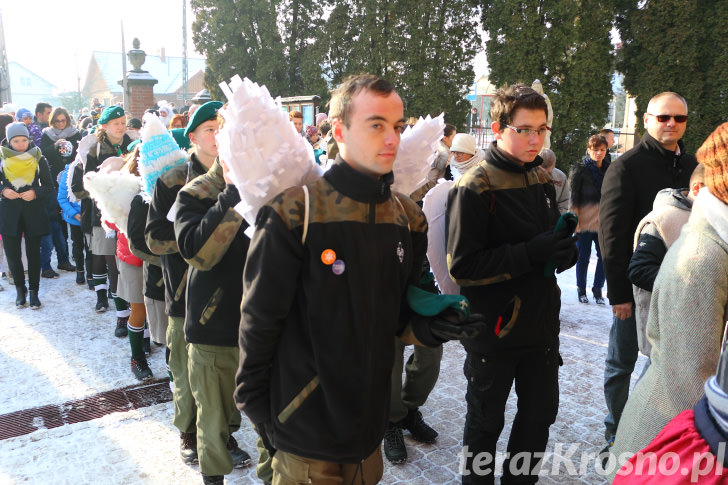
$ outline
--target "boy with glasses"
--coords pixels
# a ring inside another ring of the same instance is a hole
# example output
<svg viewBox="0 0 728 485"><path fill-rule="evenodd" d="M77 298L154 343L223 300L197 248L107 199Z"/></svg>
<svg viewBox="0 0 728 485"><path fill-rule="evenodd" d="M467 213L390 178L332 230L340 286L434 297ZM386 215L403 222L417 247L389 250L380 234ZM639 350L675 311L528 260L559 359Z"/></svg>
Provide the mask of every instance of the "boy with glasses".
<svg viewBox="0 0 728 485"><path fill-rule="evenodd" d="M577 259L576 238L566 231L553 232L559 213L554 186L538 155L549 130L547 123L548 108L543 97L527 85L517 84L497 91L491 105L491 126L495 139L480 162L458 180L448 194L447 213L447 257L450 275L470 301L473 311L485 314L485 321L497 322L476 338L462 341L467 353L464 370L468 383L466 398L467 408L461 469L464 483L494 483L496 445L504 424L505 406L514 380L518 397L518 410L513 423L507 450L510 454L503 465L503 483L536 483L538 455L546 449L550 426L555 420L558 409L558 368L562 362L559 352L559 327L560 293L553 271L546 271L547 263L553 262L560 272L574 265ZM524 456L531 466L520 466Z"/></svg>
<svg viewBox="0 0 728 485"><path fill-rule="evenodd" d="M608 414L605 420L607 447L602 451L607 451L612 444L629 393L630 377L634 369L638 354L638 346L632 286L627 276L627 270L632 255L634 234L640 220L651 211L656 194L662 189L669 188L679 189L688 187L690 177L697 164L695 157L687 153L681 139L686 129L688 108L685 99L675 92L662 92L650 100L643 118L646 131L639 144L617 159L606 173L602 187L602 195L599 212L599 241L608 288L608 297L613 310L614 318L610 333L604 376L604 391Z"/></svg>

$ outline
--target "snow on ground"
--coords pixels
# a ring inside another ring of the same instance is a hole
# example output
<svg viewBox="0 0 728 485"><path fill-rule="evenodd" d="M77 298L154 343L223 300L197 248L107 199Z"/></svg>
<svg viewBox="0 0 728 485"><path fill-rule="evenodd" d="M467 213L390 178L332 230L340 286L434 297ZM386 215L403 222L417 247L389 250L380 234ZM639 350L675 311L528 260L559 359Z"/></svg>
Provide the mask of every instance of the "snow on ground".
<svg viewBox="0 0 728 485"><path fill-rule="evenodd" d="M62 272L60 279L41 279L40 298L44 306L38 310L14 309L15 288L2 279L5 291L0 292L0 349L4 369L0 376L0 414L77 399L138 383L130 372L128 340L114 338L115 316L113 311L97 315L93 310L96 295L84 286L75 285L73 273ZM135 484L201 483L198 467L181 464L178 451L178 433L171 423L173 412L171 403L162 403L141 409L110 414L95 420L49 429L42 428L30 434L0 441L0 484L75 484L82 483ZM552 427L551 448L554 442L581 442L587 450L598 451L603 445L601 421L606 411L601 393L601 377L611 321L611 308L577 303L574 268L558 276L562 292L562 355L566 364L561 371L561 406L557 423ZM457 466L465 410L464 399L465 381L462 374L463 350L459 343L447 343L440 379L423 410L424 417L441 433L435 445L418 445L405 433L410 459L406 465L392 466L385 462L384 484L458 483ZM578 477L559 474L542 479L543 483L602 483L603 479L590 468L585 475ZM235 436L240 444L256 461L255 434L246 418ZM243 484L256 483L254 467L248 467L226 476L227 483ZM150 364L156 378L165 376L164 351L153 348ZM506 430L501 437L498 449L504 449L516 401L511 397L506 414ZM644 361L642 356L633 378L634 383ZM589 279L590 284L596 261L593 256Z"/></svg>

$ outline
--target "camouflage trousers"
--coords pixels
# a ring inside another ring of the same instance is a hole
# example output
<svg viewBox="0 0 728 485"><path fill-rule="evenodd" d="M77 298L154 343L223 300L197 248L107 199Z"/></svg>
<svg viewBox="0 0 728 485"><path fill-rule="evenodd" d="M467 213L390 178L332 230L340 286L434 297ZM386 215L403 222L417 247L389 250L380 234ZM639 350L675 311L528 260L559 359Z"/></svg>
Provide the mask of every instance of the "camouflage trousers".
<svg viewBox="0 0 728 485"><path fill-rule="evenodd" d="M395 359L392 371L389 421L394 423L400 421L407 415L409 410L414 410L423 405L434 387L438 379L443 350L442 345L433 348L414 345L414 352L404 364L404 355L405 345L400 338L395 338L394 347ZM402 377L403 367L405 372L404 383Z"/></svg>
<svg viewBox="0 0 728 485"><path fill-rule="evenodd" d="M381 450L381 446L377 446L376 450L360 464L343 464L320 461L305 458L278 450L272 459L273 477L272 485L290 485L307 484L322 485L357 484L373 485L379 483L383 474L383 466Z"/></svg>
<svg viewBox="0 0 728 485"><path fill-rule="evenodd" d="M238 368L239 354L238 348L190 343L188 347L188 366L190 387L197 406L197 448L200 472L205 475L222 475L229 474L233 468L232 458L226 447L230 434L239 429L241 420L240 412L236 408L233 396L235 388L235 375Z"/></svg>

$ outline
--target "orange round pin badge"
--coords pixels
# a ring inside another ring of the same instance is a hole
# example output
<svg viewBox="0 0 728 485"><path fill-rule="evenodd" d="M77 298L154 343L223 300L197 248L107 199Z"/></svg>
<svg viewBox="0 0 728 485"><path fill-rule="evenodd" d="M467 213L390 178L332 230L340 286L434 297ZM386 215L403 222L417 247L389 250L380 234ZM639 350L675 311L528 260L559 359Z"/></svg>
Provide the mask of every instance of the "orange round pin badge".
<svg viewBox="0 0 728 485"><path fill-rule="evenodd" d="M326 265L332 265L336 260L336 254L333 250L329 249L325 249L321 254L321 258L322 262Z"/></svg>

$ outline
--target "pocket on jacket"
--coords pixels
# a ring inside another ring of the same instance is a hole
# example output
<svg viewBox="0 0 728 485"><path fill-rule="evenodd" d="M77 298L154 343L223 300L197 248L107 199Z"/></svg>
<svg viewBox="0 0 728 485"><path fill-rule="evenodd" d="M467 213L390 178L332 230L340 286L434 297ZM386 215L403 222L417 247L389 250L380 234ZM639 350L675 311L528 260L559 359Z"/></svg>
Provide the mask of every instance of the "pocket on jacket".
<svg viewBox="0 0 728 485"><path fill-rule="evenodd" d="M208 301L201 314L199 321L200 324L204 325L210 320L217 309L218 305L222 300L223 292L223 288L217 288L211 297Z"/></svg>
<svg viewBox="0 0 728 485"><path fill-rule="evenodd" d="M187 268L174 295L174 301L180 301L180 299L184 296L187 283L189 268Z"/></svg>
<svg viewBox="0 0 728 485"><path fill-rule="evenodd" d="M315 376L288 404L278 415L277 419L282 424L286 422L291 416L304 402L319 385L319 377Z"/></svg>

